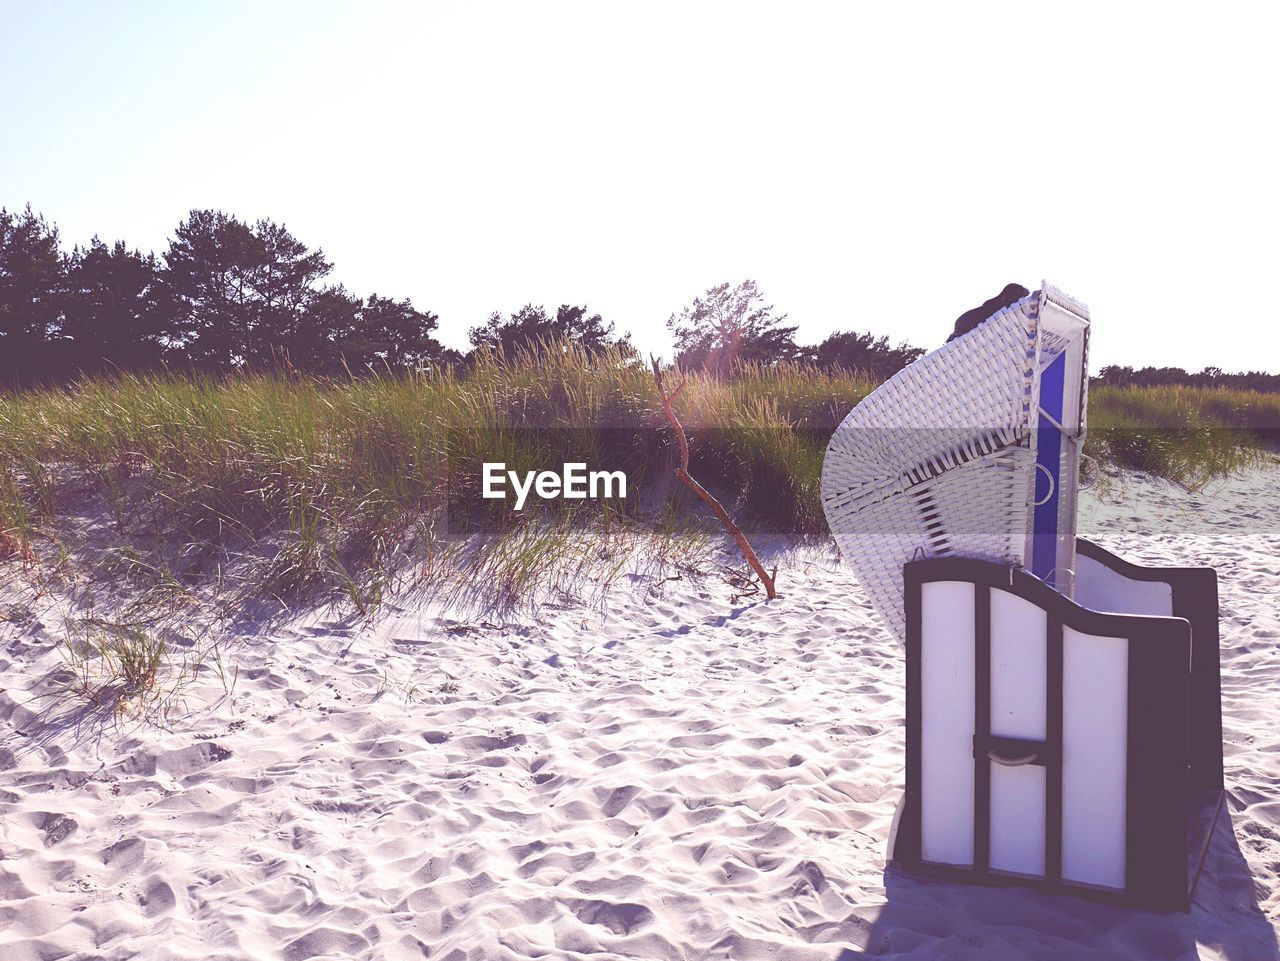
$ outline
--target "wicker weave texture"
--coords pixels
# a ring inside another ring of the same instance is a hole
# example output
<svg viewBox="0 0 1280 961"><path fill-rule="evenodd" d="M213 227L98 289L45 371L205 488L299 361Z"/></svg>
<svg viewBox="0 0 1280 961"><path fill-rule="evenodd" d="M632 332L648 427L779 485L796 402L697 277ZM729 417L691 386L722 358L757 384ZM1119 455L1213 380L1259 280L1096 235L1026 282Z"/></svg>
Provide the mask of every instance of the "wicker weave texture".
<svg viewBox="0 0 1280 961"><path fill-rule="evenodd" d="M1036 477L1036 431L1042 362L1067 347L1063 337L1041 326L1041 306L1048 300L1087 320L1083 306L1049 286L1001 311L970 332L921 358L879 387L853 409L833 435L824 460L821 491L828 524L846 562L866 588L876 609L900 639L904 637L902 565L914 557L960 555L1025 566L1034 517ZM1075 462L1065 482L1074 508ZM1074 516L1068 533L1074 541Z"/></svg>

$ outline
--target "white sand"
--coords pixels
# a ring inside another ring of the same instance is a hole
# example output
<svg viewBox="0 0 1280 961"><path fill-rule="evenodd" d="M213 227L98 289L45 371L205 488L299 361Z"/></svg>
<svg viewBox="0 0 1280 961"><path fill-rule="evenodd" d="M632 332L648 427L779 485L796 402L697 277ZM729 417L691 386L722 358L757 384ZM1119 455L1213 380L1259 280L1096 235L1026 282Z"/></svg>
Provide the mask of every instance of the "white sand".
<svg viewBox="0 0 1280 961"><path fill-rule="evenodd" d="M51 644L65 610L57 592L31 603L31 615L0 628L0 958L375 958L629 958L834 959L866 954L906 958L1276 958L1280 892L1280 471L1272 467L1195 496L1147 479L1126 477L1129 503L1083 505L1082 530L1136 562L1213 564L1221 574L1223 675L1230 827L1221 825L1191 914L1131 911L1019 889L988 889L914 880L882 863L903 769L902 656L830 552L811 552L783 569L779 602L729 604L730 587L714 577L616 589L604 614L573 601L500 625L456 622L431 611L402 611L367 629L317 615L231 642L240 673L234 696L176 719L171 729L96 718L65 699L40 698L41 682L60 662ZM213 682L192 694L217 700Z"/></svg>

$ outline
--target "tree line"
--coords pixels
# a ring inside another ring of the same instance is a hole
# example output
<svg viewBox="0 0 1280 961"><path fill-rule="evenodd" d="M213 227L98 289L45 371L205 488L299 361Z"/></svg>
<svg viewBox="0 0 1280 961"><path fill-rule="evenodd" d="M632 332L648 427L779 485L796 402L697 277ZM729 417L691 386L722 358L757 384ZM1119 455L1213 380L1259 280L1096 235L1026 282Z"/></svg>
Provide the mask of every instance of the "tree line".
<svg viewBox="0 0 1280 961"><path fill-rule="evenodd" d="M218 210L192 210L176 228L161 255L97 238L64 252L56 225L28 207L19 212L0 208L0 386L65 383L81 375L166 369L224 374L247 370L286 369L325 375L466 365L477 349L539 349L539 345L568 338L591 353L613 348L635 357L629 336L584 305L563 304L553 311L531 303L510 314L496 313L469 330L470 352L445 347L437 338L438 316L402 297L356 294L328 280L334 267L320 248L308 248L283 225L267 219L249 222ZM753 281L714 287L667 321L676 341L678 364L727 375L744 363L775 364L787 361L862 370L876 377L888 376L924 351L859 332L839 332L815 346L797 345L794 328L764 298Z"/></svg>
<svg viewBox="0 0 1280 961"><path fill-rule="evenodd" d="M64 253L56 226L28 208L20 213L0 209L0 379L15 384L65 381L79 375L114 371L143 372L164 366L220 372L280 364L321 373L380 362L395 366L428 364L448 358L448 351L433 337L439 318L417 308L407 299L354 295L341 285L325 283L333 268L321 249L311 250L281 225L266 219L251 224L217 210L194 210L177 228L161 256L97 238Z"/></svg>
<svg viewBox="0 0 1280 961"><path fill-rule="evenodd" d="M220 374L273 368L325 375L467 366L477 350L534 349L566 338L592 354L609 349L635 358L629 336L584 305L560 304L554 311L531 303L512 313L496 312L469 331L470 351L456 351L437 340L438 316L401 297L356 294L329 280L334 267L320 248L308 248L283 225L265 218L252 223L218 210L192 210L176 228L161 255L95 237L86 245L64 251L56 225L27 206L22 212L0 208L0 386L65 383L83 375L165 369ZM925 350L860 331L836 331L817 344L799 344L795 327L769 303L753 280L714 286L668 319L679 367L728 376L743 365L803 364L827 370L852 370L883 380L921 356ZM1107 384L1187 384L1280 390L1280 375L1225 374L1213 367L1194 375L1177 368L1106 367L1097 380Z"/></svg>
<svg viewBox="0 0 1280 961"><path fill-rule="evenodd" d="M1198 372L1190 372L1178 367L1147 367L1136 369L1129 366L1113 366L1102 367L1093 383L1107 386L1130 387L1184 386L1208 388L1222 388L1273 393L1280 393L1280 374L1271 374L1259 371L1252 371L1241 373L1227 373L1216 367L1206 367Z"/></svg>

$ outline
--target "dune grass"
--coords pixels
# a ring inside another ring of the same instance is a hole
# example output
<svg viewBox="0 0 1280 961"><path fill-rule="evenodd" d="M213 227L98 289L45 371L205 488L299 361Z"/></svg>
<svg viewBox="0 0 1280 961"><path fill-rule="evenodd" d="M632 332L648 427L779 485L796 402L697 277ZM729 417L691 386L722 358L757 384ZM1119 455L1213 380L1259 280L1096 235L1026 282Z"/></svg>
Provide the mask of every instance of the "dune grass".
<svg viewBox="0 0 1280 961"><path fill-rule="evenodd" d="M688 535L684 520L702 513L671 480L672 452L650 372L618 353L591 357L570 344L536 355L483 354L470 372L335 381L259 375L224 380L168 376L84 380L70 389L34 391L0 398L0 555L34 563L36 541L87 496L102 498L112 527L124 538L142 534L181 546L179 581L216 572L229 553L268 543L255 585L264 594L287 599L319 589L340 593L362 612L379 604L387 571L404 560L407 543L423 584L482 582L510 600L585 564L576 530L589 523L616 545L635 543L636 530L658 530L672 552ZM693 373L677 407L695 447L691 469L748 526L814 534L826 532L817 490L822 458L830 432L875 383L864 376L787 366L747 369L727 382ZM1089 452L1097 459L1195 484L1248 464L1280 430L1280 397L1236 391L1100 388L1091 395ZM532 507L521 514L477 498L479 462L501 460L514 470L557 468L567 459L625 471L634 497L557 510L549 523L546 509ZM474 518L468 511L479 511L482 548L460 538Z"/></svg>
<svg viewBox="0 0 1280 961"><path fill-rule="evenodd" d="M616 550L639 550L639 534L658 535L655 557L671 556L699 541L697 524L690 528L681 490L670 489L672 459L650 373L619 353L593 357L570 345L538 355L484 355L467 375L388 376L332 381L280 376L249 376L228 380L170 376L87 379L66 390L32 391L0 399L0 555L34 561L34 544L95 497L120 537L160 539L176 545L181 568L166 575L184 583L219 570L232 554L260 553L265 560L252 576L257 592L287 600L321 590L343 594L360 612L378 606L388 573L410 553L424 583L465 593L471 580L510 602L549 582L575 577L586 569L577 533L587 523ZM694 375L680 413L701 440L694 468L754 523L814 531L823 529L816 485L822 445L795 428L833 425L873 384L864 378L785 370L749 370L730 384ZM633 497L571 510L532 504L517 516L504 504L478 501L479 463L499 460L516 470L556 468L568 459L626 473ZM459 537L479 529L481 547Z"/></svg>
<svg viewBox="0 0 1280 961"><path fill-rule="evenodd" d="M1280 395L1244 391L1181 387L1102 387L1091 391L1086 452L1104 464L1115 464L1151 473L1192 488L1258 462L1263 451L1280 446Z"/></svg>

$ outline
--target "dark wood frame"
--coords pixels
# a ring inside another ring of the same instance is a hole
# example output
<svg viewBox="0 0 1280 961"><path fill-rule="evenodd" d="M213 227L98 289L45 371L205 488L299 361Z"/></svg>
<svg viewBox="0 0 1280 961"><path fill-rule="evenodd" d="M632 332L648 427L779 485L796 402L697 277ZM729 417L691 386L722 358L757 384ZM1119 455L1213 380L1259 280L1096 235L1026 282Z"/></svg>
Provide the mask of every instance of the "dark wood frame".
<svg viewBox="0 0 1280 961"><path fill-rule="evenodd" d="M1161 617L1104 613L1081 607L1023 569L967 558L928 558L904 566L907 643L907 753L906 792L892 852L895 863L929 875L989 883L1019 883L1126 904L1188 909L1196 872L1188 867L1187 813L1195 811L1194 789L1214 783L1212 739L1220 729L1220 711L1210 711L1210 698L1218 692L1216 578L1207 578L1204 570L1149 570L1128 565L1086 541L1082 552L1131 578L1172 582L1176 617ZM1128 764L1126 797L1126 882L1123 891L1086 885L1061 879L1062 700L1063 626L1090 634L1129 640ZM962 581L975 586L975 784L974 863L972 867L930 864L921 859L921 645L923 584L936 581ZM1040 607L1047 615L1046 741L1010 744L990 733L990 590L1005 590ZM1046 767L1046 870L1044 876L1028 877L989 868L989 765L1012 752L1034 751L1034 761ZM1217 734L1217 784L1221 784L1221 734ZM1199 646L1192 646L1196 626L1201 629ZM1195 730L1192 719L1208 729Z"/></svg>

